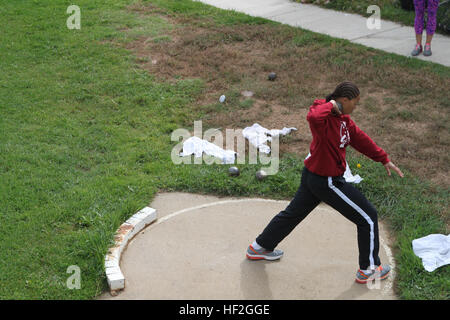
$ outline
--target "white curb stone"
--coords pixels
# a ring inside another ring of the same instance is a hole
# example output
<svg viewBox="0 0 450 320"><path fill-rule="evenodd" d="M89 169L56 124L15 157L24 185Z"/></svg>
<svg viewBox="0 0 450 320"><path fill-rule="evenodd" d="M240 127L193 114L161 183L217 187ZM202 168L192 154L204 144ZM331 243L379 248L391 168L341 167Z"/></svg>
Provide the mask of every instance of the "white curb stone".
<svg viewBox="0 0 450 320"><path fill-rule="evenodd" d="M157 214L155 209L148 207L146 207L139 211L122 224L116 232L114 246L109 249L105 257L105 272L110 289L111 295L116 295L118 291L125 288L125 279L120 268L120 258L122 253L125 249L129 241L137 234L148 225L157 219Z"/></svg>

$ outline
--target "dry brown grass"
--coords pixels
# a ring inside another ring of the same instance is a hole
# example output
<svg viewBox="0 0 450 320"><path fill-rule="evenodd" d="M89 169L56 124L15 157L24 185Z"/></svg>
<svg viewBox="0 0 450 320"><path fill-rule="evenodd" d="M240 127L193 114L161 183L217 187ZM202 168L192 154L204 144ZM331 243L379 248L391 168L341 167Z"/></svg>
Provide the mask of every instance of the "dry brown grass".
<svg viewBox="0 0 450 320"><path fill-rule="evenodd" d="M153 5L136 4L129 9L147 15L162 15L176 27L168 33L170 41L156 42L144 37L127 45L136 55L142 66L162 81L176 81L181 78L202 78L206 85L204 93L192 106L193 110L204 110L203 127L243 128L257 122L269 129L288 127L298 128L285 143L281 144L281 152L291 152L303 155L308 153L311 136L306 120L307 109L315 98L323 98L342 80L351 80L360 87L361 99L359 107L352 116L356 123L387 151L391 158L399 167L408 169L419 177L431 180L434 184L448 188L448 148L450 141L448 120L450 79L422 70L415 70L393 64L380 64L377 59L380 53L340 41L330 40L328 44L318 43L312 35L299 29L284 26L261 25L217 26L211 23L200 24L184 17L166 14ZM235 97L221 108L216 104L221 93ZM267 81L267 74L272 71L277 72L278 78L274 81ZM254 92L254 96L250 98L238 94L246 89ZM245 104L245 99L253 99L253 104ZM300 40L308 36L306 45Z"/></svg>

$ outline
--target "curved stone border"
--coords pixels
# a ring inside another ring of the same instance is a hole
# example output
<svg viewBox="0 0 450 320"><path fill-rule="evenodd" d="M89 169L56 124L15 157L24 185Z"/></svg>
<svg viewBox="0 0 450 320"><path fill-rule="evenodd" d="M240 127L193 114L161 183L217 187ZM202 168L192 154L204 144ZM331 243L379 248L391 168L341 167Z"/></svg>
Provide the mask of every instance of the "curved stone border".
<svg viewBox="0 0 450 320"><path fill-rule="evenodd" d="M118 291L125 288L125 279L121 271L119 266L121 254L126 247L129 241L143 229L148 225L157 219L157 213L155 209L149 207L145 207L130 218L120 226L115 235L115 245L109 249L108 253L105 258L105 268L108 282L110 289L111 295L116 295ZM260 201L267 202L290 202L286 200L279 200L255 198L249 199L237 199L213 202L183 209L167 215L158 220L156 224L161 223L180 214L207 207L231 203L242 202ZM385 285L381 293L382 296L386 295L392 287L395 276L395 262L390 249L384 240L380 236L380 243L385 251L392 269L391 275L387 280ZM325 210L331 210L327 208Z"/></svg>
<svg viewBox="0 0 450 320"><path fill-rule="evenodd" d="M118 291L125 288L125 279L120 268L120 261L121 255L130 240L143 229L157 218L157 214L155 209L146 206L131 217L119 227L114 238L115 240L115 245L109 249L107 254L105 257L105 271L111 294L116 295Z"/></svg>

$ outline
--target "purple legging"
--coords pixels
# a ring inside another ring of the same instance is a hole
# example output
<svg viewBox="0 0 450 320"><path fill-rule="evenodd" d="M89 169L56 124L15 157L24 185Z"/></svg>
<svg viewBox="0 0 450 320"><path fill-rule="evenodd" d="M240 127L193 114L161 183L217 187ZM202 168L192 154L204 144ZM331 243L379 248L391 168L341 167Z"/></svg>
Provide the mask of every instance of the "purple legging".
<svg viewBox="0 0 450 320"><path fill-rule="evenodd" d="M416 34L422 34L423 32L424 21L425 5L426 1L428 3L427 7L427 21L426 30L428 35L434 34L436 27L436 15L439 4L439 0L414 0L415 14L415 30Z"/></svg>

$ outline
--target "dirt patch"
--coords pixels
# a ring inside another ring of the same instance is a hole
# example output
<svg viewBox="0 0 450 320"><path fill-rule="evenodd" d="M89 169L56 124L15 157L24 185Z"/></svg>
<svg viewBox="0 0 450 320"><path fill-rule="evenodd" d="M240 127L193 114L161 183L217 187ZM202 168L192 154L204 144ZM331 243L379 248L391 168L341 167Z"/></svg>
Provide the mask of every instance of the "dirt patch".
<svg viewBox="0 0 450 320"><path fill-rule="evenodd" d="M350 80L358 84L361 92L360 104L352 116L359 127L370 135L390 156L399 167L407 169L418 176L432 181L437 186L448 188L448 147L450 143L448 120L448 109L442 106L450 99L441 97L448 91L450 81L431 73L416 72L396 65L380 65L375 51L365 51L355 46L332 40L328 46L314 42L314 36L302 30L281 25L254 25L218 26L213 23L190 21L185 16L169 15L154 5L137 3L129 9L147 15L162 15L176 27L166 34L168 41L158 41L144 36L126 46L136 54L141 66L162 81L175 82L183 78L199 78L205 81L205 90L191 106L193 110L204 112L203 127L243 128L256 122L269 129L281 129L285 127L295 127L299 129L280 141L280 152L291 152L303 155L308 154L311 137L305 114L315 98L324 98L341 81ZM276 81L269 81L266 76L273 71L278 74ZM218 104L218 97L223 94L228 97L224 105ZM242 91L252 91L254 96L244 97Z"/></svg>

